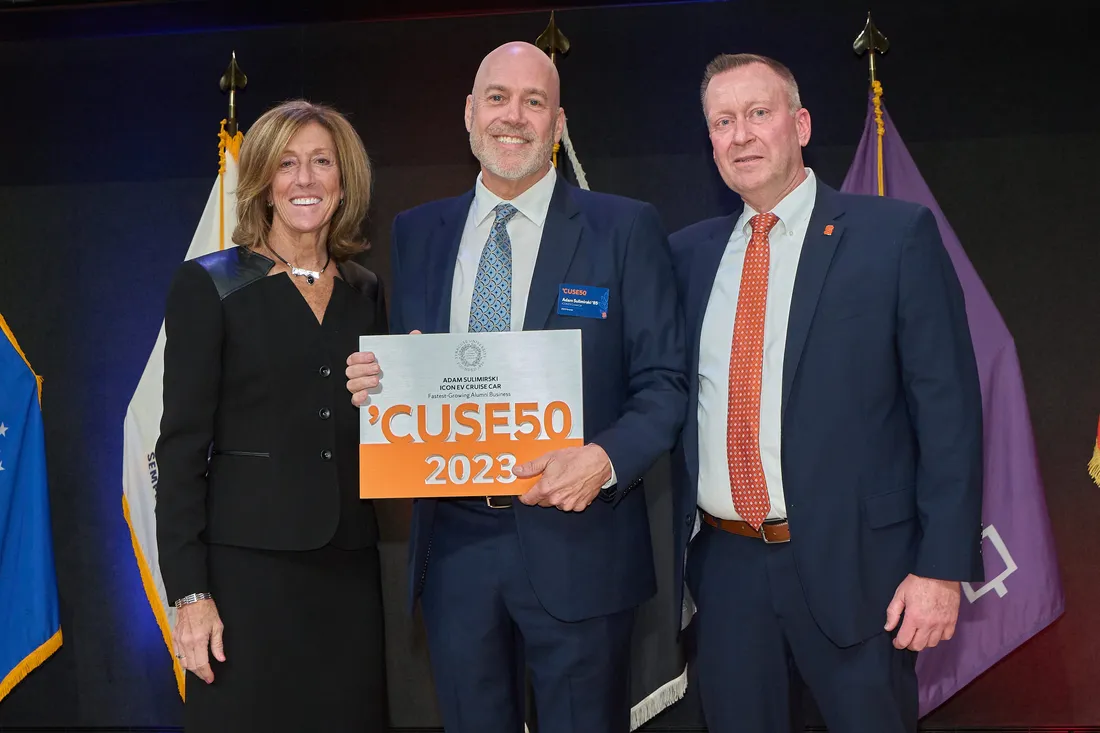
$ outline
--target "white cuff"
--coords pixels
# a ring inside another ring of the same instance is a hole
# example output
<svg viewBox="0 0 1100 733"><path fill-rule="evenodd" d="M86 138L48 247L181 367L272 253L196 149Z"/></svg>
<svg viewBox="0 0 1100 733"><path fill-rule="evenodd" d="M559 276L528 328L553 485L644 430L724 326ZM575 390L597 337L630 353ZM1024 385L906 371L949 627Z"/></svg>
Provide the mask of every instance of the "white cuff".
<svg viewBox="0 0 1100 733"><path fill-rule="evenodd" d="M611 478L601 488L606 490L617 483L617 475L614 466L609 460L609 464L611 468Z"/></svg>

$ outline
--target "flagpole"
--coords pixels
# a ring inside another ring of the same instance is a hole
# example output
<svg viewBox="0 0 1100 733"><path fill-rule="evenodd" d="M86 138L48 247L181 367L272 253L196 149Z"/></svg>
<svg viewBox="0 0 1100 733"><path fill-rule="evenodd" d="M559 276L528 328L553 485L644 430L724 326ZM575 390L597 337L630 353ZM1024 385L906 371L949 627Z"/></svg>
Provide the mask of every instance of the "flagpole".
<svg viewBox="0 0 1100 733"><path fill-rule="evenodd" d="M229 67L219 81L219 86L222 92L228 92L229 96L228 113L226 124L228 134L232 137L236 136L238 132L238 124L236 108L236 92L246 88L248 81L247 77L242 71L237 63L235 52L233 50Z"/></svg>
<svg viewBox="0 0 1100 733"><path fill-rule="evenodd" d="M560 30L556 23L555 12L551 11L549 24L536 40L535 45L549 54L551 62L556 65L556 57L559 52L563 55L567 54L570 48L570 42ZM557 168L558 155L560 143L554 143L552 158L553 165Z"/></svg>
<svg viewBox="0 0 1100 733"><path fill-rule="evenodd" d="M877 164L878 196L885 196L884 164L883 157L883 138L885 130L881 104L882 86L877 77L876 54L888 52L890 45L888 40L874 24L869 11L865 26L853 43L853 49L857 56L867 52L869 60L869 72L875 113L877 136Z"/></svg>
<svg viewBox="0 0 1100 733"><path fill-rule="evenodd" d="M548 54L552 63L556 66L557 54L566 55L570 49L570 42L557 26L554 12L552 10L549 25L536 40L535 45ZM563 145L578 186L585 190L589 189L585 173L581 165L569 135L567 118L563 123L560 143L555 143L553 147L552 158L553 167L558 167L558 154Z"/></svg>
<svg viewBox="0 0 1100 733"><path fill-rule="evenodd" d="M221 195L219 201L219 249L224 251L225 245L224 176L227 164L226 159L227 153L232 155L234 159L238 158L243 136L240 132L237 118L236 93L246 88L248 79L237 62L234 50L229 65L219 81L219 87L223 93L228 92L229 98L227 119L223 120L219 136L219 183Z"/></svg>

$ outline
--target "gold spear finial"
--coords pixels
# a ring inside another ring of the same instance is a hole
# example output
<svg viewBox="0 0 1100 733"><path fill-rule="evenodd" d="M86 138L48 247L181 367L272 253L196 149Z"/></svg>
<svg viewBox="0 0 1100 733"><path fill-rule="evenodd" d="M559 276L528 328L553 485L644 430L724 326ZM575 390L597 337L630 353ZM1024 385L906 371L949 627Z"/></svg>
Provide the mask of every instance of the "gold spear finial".
<svg viewBox="0 0 1100 733"><path fill-rule="evenodd" d="M238 124L236 110L236 92L245 89L248 81L247 77L242 71L237 63L235 52L233 50L230 64L218 83L222 92L229 92L229 109L227 121L227 131L230 136L236 136L238 129Z"/></svg>
<svg viewBox="0 0 1100 733"><path fill-rule="evenodd" d="M570 48L570 42L557 26L555 18L555 14L552 10L548 26L536 40L535 44L550 55L551 61L556 63L556 53L559 52L563 55L567 54Z"/></svg>
<svg viewBox="0 0 1100 733"><path fill-rule="evenodd" d="M877 79L876 53L885 53L889 48L889 41L878 29L873 23L870 12L868 12L867 21L864 28L853 42L853 50L857 55L861 55L865 52L869 54L870 78L872 86Z"/></svg>

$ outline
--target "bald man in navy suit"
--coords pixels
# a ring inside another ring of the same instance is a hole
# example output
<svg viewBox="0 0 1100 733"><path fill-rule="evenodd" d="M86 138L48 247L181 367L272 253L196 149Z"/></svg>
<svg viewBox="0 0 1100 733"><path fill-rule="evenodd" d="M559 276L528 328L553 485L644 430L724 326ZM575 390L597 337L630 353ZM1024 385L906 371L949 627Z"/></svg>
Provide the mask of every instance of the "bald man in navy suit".
<svg viewBox="0 0 1100 733"><path fill-rule="evenodd" d="M628 733L630 724L629 649L635 608L657 591L642 474L676 441L684 418L687 386L684 341L668 243L654 207L639 201L578 189L558 175L550 159L564 126L557 73L547 56L530 44L510 42L483 60L466 103L465 122L481 170L473 189L455 198L430 202L396 217L392 232L391 333L580 329L582 341L585 446L555 452L515 469L516 475L540 480L520 498L419 499L415 502L410 547L410 595L423 609L437 697L447 733L521 733L523 729L523 666L531 669L540 733ZM367 353L349 358L348 387L358 405L378 383L381 366ZM606 299L607 309L583 318L560 306L563 291L576 286ZM483 287L489 273L503 277L504 287Z"/></svg>

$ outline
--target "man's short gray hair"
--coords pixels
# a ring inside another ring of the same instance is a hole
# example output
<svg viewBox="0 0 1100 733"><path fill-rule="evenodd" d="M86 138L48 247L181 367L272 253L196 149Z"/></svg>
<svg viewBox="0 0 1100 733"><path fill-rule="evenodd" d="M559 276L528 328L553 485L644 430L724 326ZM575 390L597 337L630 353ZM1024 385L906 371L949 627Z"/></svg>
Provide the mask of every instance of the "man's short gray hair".
<svg viewBox="0 0 1100 733"><path fill-rule="evenodd" d="M780 62L762 55L742 53L743 54L722 54L714 58L707 66L702 80L700 92L701 100L704 104L707 90L710 82L715 76L724 72L754 64L762 64L773 70L784 82L787 87L790 111L794 115L802 106L797 83L793 74L790 69Z"/></svg>

